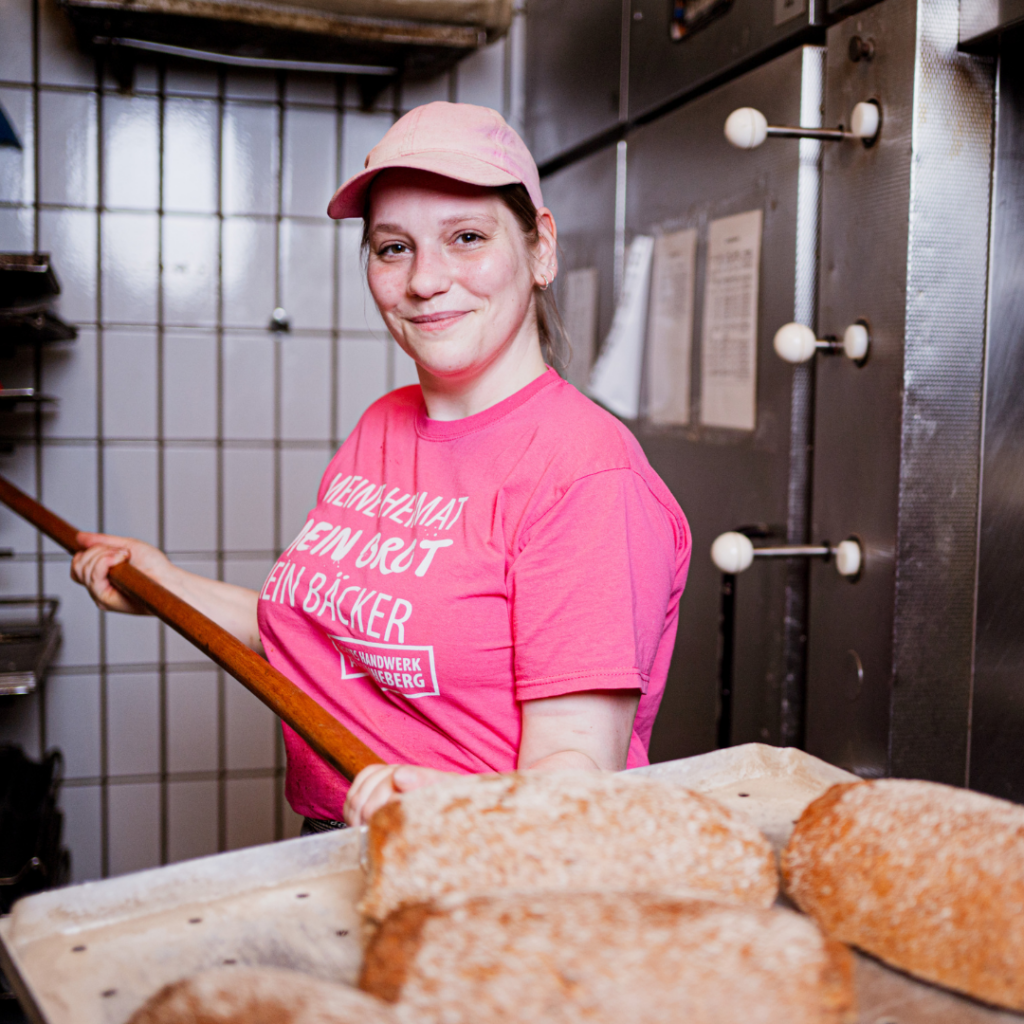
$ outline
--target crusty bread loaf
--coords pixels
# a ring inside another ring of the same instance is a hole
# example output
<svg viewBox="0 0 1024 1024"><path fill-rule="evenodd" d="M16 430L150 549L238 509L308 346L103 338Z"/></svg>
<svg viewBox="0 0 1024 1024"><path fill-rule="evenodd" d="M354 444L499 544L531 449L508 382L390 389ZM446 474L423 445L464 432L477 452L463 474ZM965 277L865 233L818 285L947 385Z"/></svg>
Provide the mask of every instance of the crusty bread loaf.
<svg viewBox="0 0 1024 1024"><path fill-rule="evenodd" d="M778 894L778 872L770 845L755 827L716 802L671 783L605 773L576 771L464 777L403 795L377 812L370 823L368 888L360 909L372 923L404 903L421 903L447 894L499 891L645 891L687 894L764 907L770 906Z"/></svg>
<svg viewBox="0 0 1024 1024"><path fill-rule="evenodd" d="M522 1024L838 1024L853 1017L852 957L846 947L824 938L811 921L790 911L757 909L644 893L504 893L496 896L448 897L434 904L408 905L389 915L368 946L360 986L393 1003L404 1021L456 1024Z"/></svg>
<svg viewBox="0 0 1024 1024"><path fill-rule="evenodd" d="M906 780L880 780L834 786L805 810L782 857L787 893L829 933L913 975L997 1005L1024 1011L1024 807L972 792L934 783Z"/></svg>
<svg viewBox="0 0 1024 1024"><path fill-rule="evenodd" d="M165 986L133 1014L127 1024L396 1024L393 1008L350 986L326 982L300 972L267 967L246 967L236 966L208 970Z"/></svg>

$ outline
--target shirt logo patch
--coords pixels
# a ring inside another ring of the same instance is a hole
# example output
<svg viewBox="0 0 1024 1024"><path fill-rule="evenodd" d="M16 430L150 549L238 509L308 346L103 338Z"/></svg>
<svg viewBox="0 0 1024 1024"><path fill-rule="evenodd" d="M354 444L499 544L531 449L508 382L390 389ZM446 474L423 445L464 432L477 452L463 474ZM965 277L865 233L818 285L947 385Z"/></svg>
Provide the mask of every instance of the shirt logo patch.
<svg viewBox="0 0 1024 1024"><path fill-rule="evenodd" d="M340 655L341 680L370 677L384 690L411 699L440 695L435 668L433 646L378 643L348 637L330 636L331 640Z"/></svg>

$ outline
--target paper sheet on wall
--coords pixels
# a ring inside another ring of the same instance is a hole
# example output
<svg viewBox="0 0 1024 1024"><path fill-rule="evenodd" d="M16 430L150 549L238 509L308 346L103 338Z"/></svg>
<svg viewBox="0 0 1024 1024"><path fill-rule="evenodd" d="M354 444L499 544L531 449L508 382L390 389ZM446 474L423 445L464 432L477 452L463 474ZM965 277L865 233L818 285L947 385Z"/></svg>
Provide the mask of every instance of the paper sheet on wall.
<svg viewBox="0 0 1024 1024"><path fill-rule="evenodd" d="M652 255L654 239L650 236L637 236L631 243L627 254L621 293L610 330L591 376L587 393L622 418L635 419L639 412L639 397Z"/></svg>
<svg viewBox="0 0 1024 1024"><path fill-rule="evenodd" d="M701 358L701 421L704 425L753 431L756 421L757 320L760 258L763 214L761 210L754 210L710 222L708 236Z"/></svg>
<svg viewBox="0 0 1024 1024"><path fill-rule="evenodd" d="M599 288L598 268L589 267L572 270L567 274L564 286L563 320L572 350L571 359L566 372L567 379L581 390L588 381L597 341Z"/></svg>
<svg viewBox="0 0 1024 1024"><path fill-rule="evenodd" d="M683 425L690 421L690 404L693 308L697 236L697 229L685 229L657 237L654 245L648 337L647 382L647 416L656 423Z"/></svg>

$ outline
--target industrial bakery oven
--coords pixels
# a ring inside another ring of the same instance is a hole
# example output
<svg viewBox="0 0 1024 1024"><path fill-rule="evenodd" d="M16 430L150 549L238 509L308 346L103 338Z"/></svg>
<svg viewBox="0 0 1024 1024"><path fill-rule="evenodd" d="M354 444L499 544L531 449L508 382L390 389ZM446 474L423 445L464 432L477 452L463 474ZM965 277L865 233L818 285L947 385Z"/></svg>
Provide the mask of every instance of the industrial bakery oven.
<svg viewBox="0 0 1024 1024"><path fill-rule="evenodd" d="M714 73L726 83L695 95L651 58L637 65L637 24L670 31L664 9L632 4L628 113L603 147L569 153L550 163L544 184L557 219L569 225L560 295L571 326L585 324L602 340L612 317L603 290L620 282L626 248L639 236L655 237L640 416L631 426L688 513L694 532L694 554L670 685L651 751L656 758L693 753L723 741L805 742L808 750L863 775L904 774L977 785L1007 795L1024 795L1024 763L1016 752L1024 704L1019 695L1019 578L1013 495L1021 474L1020 431L1011 398L1021 334L1011 237L1019 204L1020 84L1013 70L1020 39L988 17L978 38L962 38L955 0L887 0L874 6L833 4L823 47L801 44L798 32L780 57L762 49L758 66L735 77L727 60ZM756 321L748 347L746 422L726 422L708 405L716 374L731 372L708 324L709 271L723 220L739 215L732 225L757 234ZM848 541L857 547L859 570L840 576L836 558L761 560L735 581L733 636L725 645L720 635L720 577L707 552L719 532L744 528L757 547L807 543L820 552ZM833 138L817 142L791 130L747 151L730 147L722 135L727 116L738 107L756 107L772 126L832 128ZM807 361L791 366L774 352L773 335L789 320L803 324L812 339ZM667 376L651 335L672 330L689 354ZM732 656L732 724L726 737L718 730L724 646ZM830 355L851 326L861 332L866 348L856 359ZM878 130L870 137L850 138L859 103L870 107ZM659 78L648 108L636 84L641 73ZM602 294L590 315L584 300L596 286ZM659 279L658 246L672 271Z"/></svg>

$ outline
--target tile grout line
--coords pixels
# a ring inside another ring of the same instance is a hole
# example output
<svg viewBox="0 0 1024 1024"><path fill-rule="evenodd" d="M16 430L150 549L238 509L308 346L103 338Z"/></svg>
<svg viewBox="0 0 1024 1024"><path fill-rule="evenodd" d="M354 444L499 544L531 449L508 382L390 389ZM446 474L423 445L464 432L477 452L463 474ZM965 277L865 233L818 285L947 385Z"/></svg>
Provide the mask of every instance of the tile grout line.
<svg viewBox="0 0 1024 1024"><path fill-rule="evenodd" d="M281 444L282 422L282 346L287 333L276 330L273 334L273 432L274 444L273 467L273 547L277 553L284 547L281 540L282 524L282 453ZM284 203L285 136L287 109L285 105L285 75L281 72L277 78L278 99L276 209L275 256L275 308L283 305L282 250ZM274 791L273 803L274 838L280 840L283 828L283 811ZM274 726L274 764L275 772L281 768L283 740L275 719Z"/></svg>
<svg viewBox="0 0 1024 1024"><path fill-rule="evenodd" d="M103 436L104 430L103 418L105 397L103 376L104 358L103 288L104 281L103 262L103 192L105 184L104 165L104 97L102 89L103 62L97 56L96 61L97 156L96 235L96 357L97 365L96 388L97 399L96 408L96 471L97 529L102 532L105 525L105 503L104 498L105 468ZM98 626L100 673L100 839L101 878L110 877L110 799L108 779L109 771L109 691L107 675L107 642L106 613L100 611Z"/></svg>
<svg viewBox="0 0 1024 1024"><path fill-rule="evenodd" d="M216 175L216 201L218 222L216 338L216 414L217 418L216 477L216 568L218 581L225 577L225 509L224 476L225 467L224 422L225 361L224 354L224 243L225 221L223 203L223 151L224 121L226 109L226 77L222 70L218 75ZM223 670L217 669L216 680L217 771L216 778L216 815L217 851L222 852L227 849L227 679Z"/></svg>
<svg viewBox="0 0 1024 1024"><path fill-rule="evenodd" d="M164 445L165 424L164 391L165 327L165 253L164 216L166 124L166 67L159 64L157 100L158 124L157 145L158 188L157 197L157 274L156 390L157 466L157 546L162 552L166 547L166 465ZM168 719L169 683L166 656L166 629L160 624L157 629L158 646L159 736L159 857L161 866L169 862L169 800L168 777L169 750Z"/></svg>

